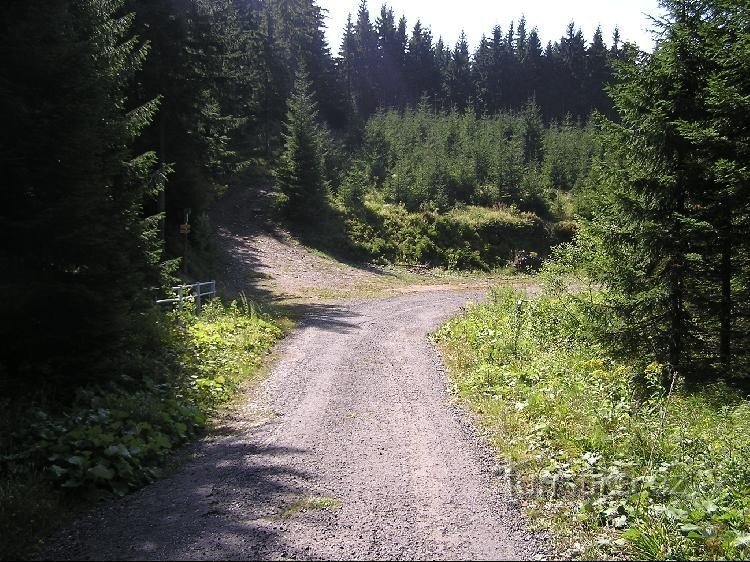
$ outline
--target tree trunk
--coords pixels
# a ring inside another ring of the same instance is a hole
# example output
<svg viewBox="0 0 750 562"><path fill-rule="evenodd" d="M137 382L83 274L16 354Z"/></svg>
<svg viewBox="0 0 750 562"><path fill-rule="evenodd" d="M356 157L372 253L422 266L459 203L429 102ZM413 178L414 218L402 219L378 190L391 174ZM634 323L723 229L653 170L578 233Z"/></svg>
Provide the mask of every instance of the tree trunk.
<svg viewBox="0 0 750 562"><path fill-rule="evenodd" d="M720 280L721 284L720 327L720 338L719 353L724 376L729 376L731 372L731 353L732 305L732 294L731 290L732 268L731 216L727 218L722 234L721 247Z"/></svg>
<svg viewBox="0 0 750 562"><path fill-rule="evenodd" d="M672 372L679 371L682 364L682 344L684 327L683 324L683 287L681 266L674 263L670 277L670 308L669 315L670 319L669 334L669 359Z"/></svg>

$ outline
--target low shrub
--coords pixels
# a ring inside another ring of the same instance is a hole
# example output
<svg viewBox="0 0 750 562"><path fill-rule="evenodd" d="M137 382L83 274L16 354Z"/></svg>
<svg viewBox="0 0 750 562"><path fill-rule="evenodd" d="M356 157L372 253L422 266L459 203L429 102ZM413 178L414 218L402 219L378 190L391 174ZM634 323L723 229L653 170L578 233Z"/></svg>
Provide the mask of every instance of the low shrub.
<svg viewBox="0 0 750 562"><path fill-rule="evenodd" d="M423 264L454 269L489 269L506 265L522 252L533 252L540 256L548 254L554 239L546 223L533 214L519 211L513 208L488 208L469 206L442 213L429 209L419 212L409 212L401 205L384 203L374 198L367 198L361 213L347 213L346 227L353 244L362 252L379 261L402 264Z"/></svg>
<svg viewBox="0 0 750 562"><path fill-rule="evenodd" d="M282 335L282 330L268 319L257 314L246 301L225 305L216 299L204 306L202 314L198 317L187 309L172 313L164 320L162 371L136 380L124 375L105 386L77 389L74 402L65 406L47 404L7 407L0 440L0 468L8 477L0 491L0 528L5 536L15 538L4 543L0 553L2 559L23 556L30 540L56 523L48 514L72 502L108 494L124 495L157 478L173 452L200 432L216 407L230 399L239 385L255 373L270 348Z"/></svg>
<svg viewBox="0 0 750 562"><path fill-rule="evenodd" d="M660 364L616 361L597 342L596 333L608 319L595 317L590 303L598 298L594 292L582 298L569 293L530 300L522 293L498 289L489 303L473 307L441 328L435 335L445 348L457 392L473 406L501 454L509 463L506 471L515 492L529 510L555 531L555 536L568 555L592 558L619 556L654 559L750 559L750 400L722 383L687 391L676 378L667 390L661 383L666 373Z"/></svg>

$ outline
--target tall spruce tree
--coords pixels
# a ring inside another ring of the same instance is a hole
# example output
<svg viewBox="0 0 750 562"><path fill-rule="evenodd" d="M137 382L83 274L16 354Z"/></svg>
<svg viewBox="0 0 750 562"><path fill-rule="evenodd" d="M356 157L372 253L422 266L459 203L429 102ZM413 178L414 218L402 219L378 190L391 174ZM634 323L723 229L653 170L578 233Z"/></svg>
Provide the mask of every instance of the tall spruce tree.
<svg viewBox="0 0 750 562"><path fill-rule="evenodd" d="M668 14L661 39L652 55L641 54L637 60L621 68L621 83L612 89L621 124L606 123L604 142L607 157L599 170L600 185L607 187L590 226L605 258L601 281L609 288L610 302L623 320L610 335L625 348L655 358L694 380L733 374L734 335L746 337L746 321L740 318L736 295L744 293L743 276L735 266L747 260L747 249L740 233L747 232L747 174L741 161L747 157L748 132L746 115L740 110L750 89L747 59L748 43L740 39L748 21L747 9L730 2L685 0L663 2Z"/></svg>
<svg viewBox="0 0 750 562"><path fill-rule="evenodd" d="M699 113L676 122L675 127L690 145L695 159L700 163L703 189L696 204L696 213L699 219L711 226L700 250L703 258L703 279L696 283L698 305L709 343L708 370L726 377L747 377L749 337L747 308L748 298L747 270L750 205L750 173L746 164L750 159L750 119L747 112L750 95L750 8L745 4L719 0L701 4L666 3L672 13L678 12L686 19L697 19L694 26L681 24L674 31L675 39L703 49L696 58L702 75Z"/></svg>
<svg viewBox="0 0 750 562"><path fill-rule="evenodd" d="M285 123L284 144L276 174L283 197L283 213L293 222L304 223L320 216L321 210L326 203L326 187L324 179L324 149L319 120L318 108L312 89L312 84L303 66L298 71L294 89L288 103L288 111Z"/></svg>
<svg viewBox="0 0 750 562"><path fill-rule="evenodd" d="M612 104L603 86L612 81L612 73L609 53L603 40L601 29L597 28L586 54L586 64L587 70L584 90L587 100L587 105L603 114L612 116Z"/></svg>
<svg viewBox="0 0 750 562"><path fill-rule="evenodd" d="M139 146L156 151L161 159L171 164L174 170L159 206L159 211L166 211L165 236L172 255L182 255L183 245L177 226L184 221L185 209L190 209L197 225L205 225L205 212L239 171L247 167L256 145L262 150L262 140L252 129L261 115L261 97L249 86L254 77L260 81L264 69L258 65L264 61L254 51L260 38L249 34L247 14L242 15L231 0L192 0L184 2L169 0L129 0L128 7L136 13L136 31L155 45L144 66L143 78L135 90L138 99L145 100L158 95L163 100L155 122L140 141ZM197 228L190 235L195 247L205 242L211 232Z"/></svg>
<svg viewBox="0 0 750 562"><path fill-rule="evenodd" d="M454 48L449 67L447 88L448 86L449 101L451 105L461 111L465 110L468 106L473 97L473 86L471 74L471 67L467 40L464 32L462 32L459 39Z"/></svg>
<svg viewBox="0 0 750 562"><path fill-rule="evenodd" d="M474 56L471 68L471 77L473 84L475 95L474 102L475 110L479 113L489 113L491 105L491 100L490 96L492 89L490 78L492 70L492 61L490 44L485 35L483 35Z"/></svg>
<svg viewBox="0 0 750 562"><path fill-rule="evenodd" d="M353 64L355 99L359 115L366 119L375 112L378 106L379 89L380 85L377 83L378 67L378 54L377 37L370 18L366 0L361 0L354 28L354 39Z"/></svg>
<svg viewBox="0 0 750 562"><path fill-rule="evenodd" d="M344 93L348 115L348 120L350 127L355 120L355 116L357 109L355 98L355 73L354 66L355 48L354 27L351 17L349 13L346 24L339 51L337 63L337 71L339 76L339 80Z"/></svg>
<svg viewBox="0 0 750 562"><path fill-rule="evenodd" d="M106 382L126 370L125 356L137 356L147 343L137 337L144 333L143 312L152 306L159 280L160 251L153 218L143 219L143 203L161 189L164 177L152 152L133 156L132 144L157 110L157 100L132 107L125 92L145 58L148 49L131 34L133 15L123 12L120 0L52 0L43 4L12 0L0 12L0 46L5 60L0 81L0 101L4 122L0 136L0 149L7 202L0 211L0 225L5 236L0 250L1 290L14 297L5 303L0 326L0 391L9 396L29 389L71 391L84 382Z"/></svg>
<svg viewBox="0 0 750 562"><path fill-rule="evenodd" d="M423 96L433 97L439 92L438 71L436 64L436 55L432 43L432 35L429 29L424 29L421 23L418 19L412 30L408 45L408 51L406 57L406 72L409 88L410 105L415 106Z"/></svg>
<svg viewBox="0 0 750 562"><path fill-rule="evenodd" d="M375 23L375 28L377 39L378 60L376 81L379 89L378 102L381 107L397 107L404 88L404 81L402 64L403 52L397 34L394 12L384 4L381 9L380 14Z"/></svg>
<svg viewBox="0 0 750 562"><path fill-rule="evenodd" d="M536 28L532 28L526 43L526 51L523 55L523 60L524 74L526 78L527 97L532 97L536 100L538 96L542 95L541 89L543 77L544 65L542 45Z"/></svg>

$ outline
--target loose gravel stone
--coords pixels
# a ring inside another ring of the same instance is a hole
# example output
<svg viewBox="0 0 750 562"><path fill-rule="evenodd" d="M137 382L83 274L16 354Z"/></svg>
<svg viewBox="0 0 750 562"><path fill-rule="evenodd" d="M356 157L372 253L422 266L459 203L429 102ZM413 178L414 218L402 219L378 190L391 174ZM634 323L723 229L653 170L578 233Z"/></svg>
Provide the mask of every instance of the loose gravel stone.
<svg viewBox="0 0 750 562"><path fill-rule="evenodd" d="M180 471L119 501L109 502L83 517L52 540L44 558L98 560L313 559L527 559L543 557L547 551L541 538L531 532L499 474L505 473L463 409L450 398L445 368L427 335L472 300L482 299L485 293L424 287L382 300L312 303L302 306L299 326L281 345L269 376L223 419L216 431L187 449L188 460ZM351 289L384 275L375 268L358 269L323 259L300 246L259 215L249 220L245 210L261 204L240 190L216 206L213 222L219 225L219 244L229 257L222 286L231 293L251 287L273 298L286 294L303 294L311 288Z"/></svg>
<svg viewBox="0 0 750 562"><path fill-rule="evenodd" d="M77 522L47 555L52 558L181 560L208 559L529 559L543 551L540 541L528 531L522 515L497 479L495 461L460 408L452 405L439 355L426 336L478 294L445 291L410 294L378 301L338 304L309 314L279 350L279 358L261 388L218 434L195 445L195 459L178 473L120 501L104 507ZM257 419L261 412L274 412L259 426Z"/></svg>

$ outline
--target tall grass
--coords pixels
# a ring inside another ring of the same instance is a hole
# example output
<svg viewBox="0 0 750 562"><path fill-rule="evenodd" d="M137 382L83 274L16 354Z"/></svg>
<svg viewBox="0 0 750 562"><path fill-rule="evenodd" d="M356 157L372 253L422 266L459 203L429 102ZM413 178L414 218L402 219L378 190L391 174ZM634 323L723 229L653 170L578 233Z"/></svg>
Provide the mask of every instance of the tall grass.
<svg viewBox="0 0 750 562"><path fill-rule="evenodd" d="M619 556L653 559L750 558L750 400L722 383L688 391L677 377L666 390L662 383L665 374L661 365L613 360L597 342L596 331L607 318L595 318L584 300L568 294L527 299L525 294L497 289L489 303L474 307L442 327L435 335L444 346L458 394L471 404L502 456L509 461L507 472L515 493L540 523L553 529L559 548L568 554L588 558Z"/></svg>

